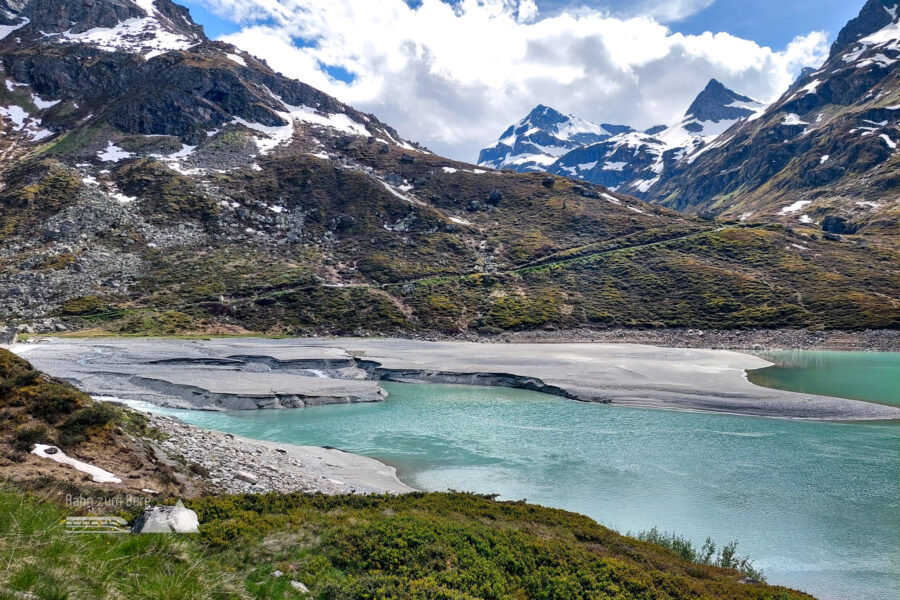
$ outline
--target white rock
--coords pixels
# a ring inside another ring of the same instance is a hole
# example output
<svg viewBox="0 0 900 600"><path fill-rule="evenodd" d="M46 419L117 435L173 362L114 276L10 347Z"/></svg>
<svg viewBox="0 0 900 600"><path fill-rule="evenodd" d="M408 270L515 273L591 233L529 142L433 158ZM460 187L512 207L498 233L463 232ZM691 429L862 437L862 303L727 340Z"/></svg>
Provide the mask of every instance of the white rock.
<svg viewBox="0 0 900 600"><path fill-rule="evenodd" d="M195 511L188 509L179 500L175 506L156 506L147 508L132 528L134 533L199 533L199 520Z"/></svg>
<svg viewBox="0 0 900 600"><path fill-rule="evenodd" d="M235 478L246 482L252 484L258 483L259 479L256 475L245 471L235 471Z"/></svg>
<svg viewBox="0 0 900 600"><path fill-rule="evenodd" d="M301 582L294 580L291 581L291 586L296 590L302 594L309 594L310 590Z"/></svg>

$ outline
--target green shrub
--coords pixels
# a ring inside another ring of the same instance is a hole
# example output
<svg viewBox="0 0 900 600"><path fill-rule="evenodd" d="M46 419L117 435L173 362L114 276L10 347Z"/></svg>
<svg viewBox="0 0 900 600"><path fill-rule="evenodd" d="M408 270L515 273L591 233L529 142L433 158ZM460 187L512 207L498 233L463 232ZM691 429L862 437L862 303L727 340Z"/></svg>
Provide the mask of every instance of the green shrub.
<svg viewBox="0 0 900 600"><path fill-rule="evenodd" d="M23 389L20 393L26 400L27 411L33 416L49 423L54 423L62 417L70 414L83 407L90 400L85 394L64 384L53 382L43 382L39 385Z"/></svg>
<svg viewBox="0 0 900 600"><path fill-rule="evenodd" d="M58 428L59 432L58 439L61 446L75 446L86 439L91 429L104 426L118 419L121 411L114 406L106 403L97 402L81 409L69 416Z"/></svg>
<svg viewBox="0 0 900 600"><path fill-rule="evenodd" d="M43 423L30 426L24 426L15 430L13 434L13 447L17 450L23 452L30 452L36 444L48 441L48 428Z"/></svg>
<svg viewBox="0 0 900 600"><path fill-rule="evenodd" d="M751 578L760 581L765 581L764 574L754 566L749 557L738 557L737 552L738 541L733 541L725 545L717 552L717 544L708 536L700 550L696 548L692 541L673 532L661 532L655 527L650 530L642 532L635 536L639 539L665 548L685 559L698 564L715 566L728 569L734 569Z"/></svg>

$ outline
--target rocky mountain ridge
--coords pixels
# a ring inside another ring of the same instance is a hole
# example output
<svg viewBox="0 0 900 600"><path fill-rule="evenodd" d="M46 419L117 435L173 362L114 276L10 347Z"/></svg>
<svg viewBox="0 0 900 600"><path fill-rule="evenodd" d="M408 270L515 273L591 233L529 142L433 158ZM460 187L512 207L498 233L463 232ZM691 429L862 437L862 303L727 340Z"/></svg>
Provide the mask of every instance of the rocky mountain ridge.
<svg viewBox="0 0 900 600"><path fill-rule="evenodd" d="M521 172L542 171L592 182L642 198L664 177L664 173L682 159L691 160L703 150L714 144L717 137L739 120L752 118L765 107L751 98L735 93L713 78L688 108L682 121L670 126L657 126L641 133L628 126L592 126L605 134L569 139L562 143L553 135L558 122L578 124L581 130L589 130L591 125L573 116L564 117L552 109L540 105L527 117L503 133L498 142L482 151L478 161L479 165L492 168L508 168ZM558 117L548 122L534 117L548 113Z"/></svg>
<svg viewBox="0 0 900 600"><path fill-rule="evenodd" d="M478 165L496 169L508 169L522 173L547 171L549 166L569 151L608 139L614 135L634 131L628 126L606 124L596 125L572 115L565 115L547 106L538 105L524 118L506 130L495 144L482 150L477 161Z"/></svg>
<svg viewBox="0 0 900 600"><path fill-rule="evenodd" d="M709 212L731 218L760 218L794 224L817 225L834 234L860 230L896 232L900 221L900 153L896 150L900 135L900 3L893 0L868 0L859 15L840 32L828 59L819 69L806 71L784 95L756 119L740 123L723 135L720 141L692 163L682 161L646 197L649 201L682 210Z"/></svg>

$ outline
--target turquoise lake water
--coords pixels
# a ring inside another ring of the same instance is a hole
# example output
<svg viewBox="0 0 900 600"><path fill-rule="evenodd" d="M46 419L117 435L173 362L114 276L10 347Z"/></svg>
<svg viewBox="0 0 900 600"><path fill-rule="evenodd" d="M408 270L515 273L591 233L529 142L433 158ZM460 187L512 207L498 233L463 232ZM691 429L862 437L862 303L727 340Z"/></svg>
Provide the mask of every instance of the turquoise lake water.
<svg viewBox="0 0 900 600"><path fill-rule="evenodd" d="M645 530L655 526L690 537L700 544L709 535L721 543L738 539L740 553L749 554L766 573L770 582L800 588L824 600L850 599L889 600L900 598L900 424L856 424L794 421L584 404L522 390L458 386L385 384L391 395L385 403L315 407L311 409L220 413L164 410L199 426L253 438L310 445L327 445L374 457L397 467L403 481L426 491L452 489L499 494L502 499L518 499L579 512L622 532Z"/></svg>
<svg viewBox="0 0 900 600"><path fill-rule="evenodd" d="M749 380L758 385L800 392L836 396L900 406L900 353L797 351L784 350L758 353L761 357L776 364L774 366L749 372Z"/></svg>

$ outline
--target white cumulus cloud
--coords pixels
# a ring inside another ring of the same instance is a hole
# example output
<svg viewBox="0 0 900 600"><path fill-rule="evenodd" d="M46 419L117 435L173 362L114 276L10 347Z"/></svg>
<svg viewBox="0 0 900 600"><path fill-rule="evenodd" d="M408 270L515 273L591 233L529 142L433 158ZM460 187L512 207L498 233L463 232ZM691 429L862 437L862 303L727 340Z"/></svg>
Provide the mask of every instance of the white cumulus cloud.
<svg viewBox="0 0 900 600"><path fill-rule="evenodd" d="M595 121L644 127L677 121L709 79L715 77L736 91L764 101L774 100L791 82L801 67L820 63L827 53L825 33L813 32L776 51L726 33L683 35L662 24L711 4L711 0L646 1L645 15L627 18L584 7L542 18L533 0L461 0L452 6L440 0L424 0L414 8L399 0L202 0L215 12L242 25L240 31L222 38L264 59L276 70L309 83L360 109L371 112L398 129L403 136L420 142L441 154L470 161L504 129L540 103ZM324 66L344 68L355 76L348 84L324 73Z"/></svg>

